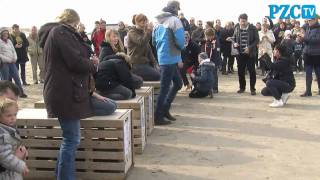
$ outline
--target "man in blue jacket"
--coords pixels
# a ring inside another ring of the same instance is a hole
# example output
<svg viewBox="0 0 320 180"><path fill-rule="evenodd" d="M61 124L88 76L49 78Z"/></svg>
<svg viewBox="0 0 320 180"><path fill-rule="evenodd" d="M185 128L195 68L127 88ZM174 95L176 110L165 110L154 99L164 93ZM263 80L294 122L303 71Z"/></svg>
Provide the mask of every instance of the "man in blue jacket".
<svg viewBox="0 0 320 180"><path fill-rule="evenodd" d="M153 44L157 51L158 60L160 67L161 76L160 83L160 93L158 97L157 102L155 114L155 125L161 125L172 124L170 123L176 119L168 112L177 93L182 87L182 82L179 73L178 67L182 69L183 65L181 58L181 51L184 47L184 29L182 24L180 20L177 16L180 9L180 3L177 1L169 1L161 14L156 17L158 22L155 27L153 31L152 40ZM172 121L164 119L167 118Z"/></svg>

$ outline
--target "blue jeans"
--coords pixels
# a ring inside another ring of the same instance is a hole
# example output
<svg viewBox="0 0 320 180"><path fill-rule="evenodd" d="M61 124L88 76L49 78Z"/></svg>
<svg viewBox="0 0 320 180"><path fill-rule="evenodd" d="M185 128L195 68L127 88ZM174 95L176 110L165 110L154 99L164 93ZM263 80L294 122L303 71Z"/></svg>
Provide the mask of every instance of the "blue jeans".
<svg viewBox="0 0 320 180"><path fill-rule="evenodd" d="M18 70L15 64L11 63L4 63L2 67L0 71L1 71L1 73L3 80L11 80L13 77L13 79L15 83L18 87L20 91L21 95L23 93L23 89L22 86L18 72Z"/></svg>
<svg viewBox="0 0 320 180"><path fill-rule="evenodd" d="M74 120L68 119L60 119L59 117L59 120L62 132L63 139L62 143L60 147L60 151L58 155L57 162L57 168L56 170L57 180L74 180L76 179L75 174L75 158L77 149L80 143L81 136L80 127L80 121L78 118L77 120L73 119Z"/></svg>
<svg viewBox="0 0 320 180"><path fill-rule="evenodd" d="M320 65L307 65L306 63L305 67L306 75L306 91L307 93L311 93L311 88L313 79L312 78L312 73L313 69L314 69L316 76L318 85L318 89L320 92Z"/></svg>
<svg viewBox="0 0 320 180"><path fill-rule="evenodd" d="M164 113L168 112L171 106L171 104L175 98L177 93L182 87L182 82L179 71L177 65L178 64L171 64L169 65L160 65L160 71L161 75L160 82L160 91L159 95L157 99L157 103L155 113L155 118L158 119L162 119L164 115ZM171 86L172 81L173 85Z"/></svg>
<svg viewBox="0 0 320 180"><path fill-rule="evenodd" d="M96 116L100 116L109 115L113 113L117 109L117 105L116 102L110 99L106 100L108 101L103 101L96 99L98 98L92 97L91 96L91 101L93 106L94 112Z"/></svg>

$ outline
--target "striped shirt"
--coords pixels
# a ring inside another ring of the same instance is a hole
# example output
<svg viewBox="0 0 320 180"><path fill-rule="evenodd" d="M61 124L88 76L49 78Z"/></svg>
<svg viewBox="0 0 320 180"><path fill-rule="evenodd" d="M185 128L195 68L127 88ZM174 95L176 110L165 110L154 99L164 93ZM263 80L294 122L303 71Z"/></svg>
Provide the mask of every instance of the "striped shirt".
<svg viewBox="0 0 320 180"><path fill-rule="evenodd" d="M248 46L248 42L249 36L248 38L249 34L247 29L240 29L240 53L243 53Z"/></svg>

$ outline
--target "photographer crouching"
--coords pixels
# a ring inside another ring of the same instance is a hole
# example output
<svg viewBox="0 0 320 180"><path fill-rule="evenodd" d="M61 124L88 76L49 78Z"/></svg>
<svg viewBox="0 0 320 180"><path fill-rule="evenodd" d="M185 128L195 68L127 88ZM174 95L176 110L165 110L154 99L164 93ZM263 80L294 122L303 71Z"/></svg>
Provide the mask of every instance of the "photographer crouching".
<svg viewBox="0 0 320 180"><path fill-rule="evenodd" d="M266 83L266 87L262 89L261 93L265 96L272 96L274 97L274 101L268 106L273 107L281 107L285 105L289 97L289 93L293 91L296 85L295 80L290 63L290 55L287 48L284 44L278 44L274 49L274 60L273 64L270 60L265 60L264 64L265 63L269 71L266 77L262 80Z"/></svg>

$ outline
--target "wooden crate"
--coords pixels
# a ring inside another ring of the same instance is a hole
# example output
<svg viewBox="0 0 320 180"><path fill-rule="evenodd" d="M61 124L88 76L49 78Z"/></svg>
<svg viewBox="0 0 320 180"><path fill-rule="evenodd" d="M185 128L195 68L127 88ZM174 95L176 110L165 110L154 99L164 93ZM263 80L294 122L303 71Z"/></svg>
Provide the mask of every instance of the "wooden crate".
<svg viewBox="0 0 320 180"><path fill-rule="evenodd" d="M141 87L140 89L136 89L136 94L144 97L145 109L146 125L147 135L151 135L152 132L154 128L154 98L153 87Z"/></svg>
<svg viewBox="0 0 320 180"><path fill-rule="evenodd" d="M113 179L125 179L126 175L133 165L131 113L132 110L117 110L113 115L107 116L97 116L81 120L81 131L82 139L76 155L76 173L77 179L102 179L108 180ZM62 132L58 120L54 118L47 118L47 113L45 109L23 109L18 112L17 123L22 139L28 150L29 156L27 162L30 172L26 179L55 179L55 173L56 159L61 142L61 136Z"/></svg>
<svg viewBox="0 0 320 180"><path fill-rule="evenodd" d="M44 100L39 100L41 101L37 101L34 105L34 108L39 109L45 109L46 108L45 105Z"/></svg>
<svg viewBox="0 0 320 180"><path fill-rule="evenodd" d="M143 86L152 86L154 89L154 94L157 95L160 93L160 81L143 81Z"/></svg>
<svg viewBox="0 0 320 180"><path fill-rule="evenodd" d="M145 117L144 102L144 98L141 96L136 96L135 98L127 100L120 100L116 101L118 109L132 109L132 116L133 136L134 152L138 154L142 154L146 145L146 122Z"/></svg>

